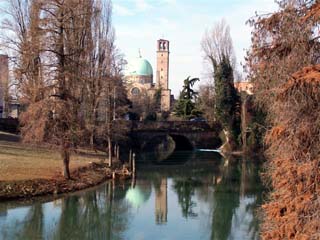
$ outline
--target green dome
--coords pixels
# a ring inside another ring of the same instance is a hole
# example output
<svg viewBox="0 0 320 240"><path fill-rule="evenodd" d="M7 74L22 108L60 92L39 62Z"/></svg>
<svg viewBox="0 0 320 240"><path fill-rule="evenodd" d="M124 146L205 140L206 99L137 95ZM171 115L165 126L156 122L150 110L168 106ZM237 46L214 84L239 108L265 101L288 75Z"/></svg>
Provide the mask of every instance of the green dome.
<svg viewBox="0 0 320 240"><path fill-rule="evenodd" d="M129 68L128 75L132 75L147 76L152 76L153 74L153 70L151 64L147 60L140 57L141 58L138 58L133 61L132 62L130 67Z"/></svg>

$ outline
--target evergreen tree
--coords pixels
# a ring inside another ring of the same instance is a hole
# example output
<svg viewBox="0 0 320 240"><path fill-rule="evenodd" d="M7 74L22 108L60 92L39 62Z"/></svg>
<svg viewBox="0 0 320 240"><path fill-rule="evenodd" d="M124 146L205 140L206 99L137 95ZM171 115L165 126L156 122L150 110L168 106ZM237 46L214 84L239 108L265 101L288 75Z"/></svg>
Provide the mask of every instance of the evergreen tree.
<svg viewBox="0 0 320 240"><path fill-rule="evenodd" d="M215 62L214 67L215 95L215 112L216 118L222 125L225 130L229 135L230 144L233 145L237 144L237 139L240 133L240 98L234 86L233 68L232 67L229 58L223 55L220 63Z"/></svg>
<svg viewBox="0 0 320 240"><path fill-rule="evenodd" d="M193 87L196 82L200 80L199 78L194 78L190 79L190 75L188 78L184 80L184 84L177 103L176 102L175 109L176 115L185 118L183 119L187 119L194 116L198 114L199 111L197 111L195 103L195 99L197 98L198 94L199 93L195 91L194 92Z"/></svg>

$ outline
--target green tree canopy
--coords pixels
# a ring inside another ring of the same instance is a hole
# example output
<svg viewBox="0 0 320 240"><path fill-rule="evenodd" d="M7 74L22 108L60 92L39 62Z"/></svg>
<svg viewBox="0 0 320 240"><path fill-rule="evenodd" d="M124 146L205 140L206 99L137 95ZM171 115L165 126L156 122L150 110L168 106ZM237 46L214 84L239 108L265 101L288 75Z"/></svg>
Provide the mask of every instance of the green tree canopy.
<svg viewBox="0 0 320 240"><path fill-rule="evenodd" d="M193 88L194 84L201 79L197 78L192 78L189 76L188 78L184 80L184 84L178 100L175 106L175 111L177 116L183 117L185 119L198 115L199 113L196 108L195 101L198 95L198 92L194 91Z"/></svg>
<svg viewBox="0 0 320 240"><path fill-rule="evenodd" d="M215 96L215 112L217 120L222 124L223 128L227 130L231 135L234 141L236 140L240 133L240 98L234 86L233 69L229 58L223 55L220 63L215 62L214 67Z"/></svg>

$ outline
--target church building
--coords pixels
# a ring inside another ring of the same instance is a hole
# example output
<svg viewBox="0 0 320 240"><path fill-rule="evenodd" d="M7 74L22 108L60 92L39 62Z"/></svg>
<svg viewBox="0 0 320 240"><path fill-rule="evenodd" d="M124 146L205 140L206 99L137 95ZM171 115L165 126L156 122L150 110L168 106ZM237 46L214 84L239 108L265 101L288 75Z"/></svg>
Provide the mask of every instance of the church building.
<svg viewBox="0 0 320 240"><path fill-rule="evenodd" d="M154 96L157 90L161 91L160 111L170 111L172 103L171 102L171 91L169 88L169 41L167 40L161 39L157 41L157 67L155 75L156 79L156 83L154 83L154 74L153 69L149 61L145 59L140 55L135 61L129 63L130 67L128 72L125 77L127 84L128 94L129 98L133 101L141 96L145 93L150 97Z"/></svg>

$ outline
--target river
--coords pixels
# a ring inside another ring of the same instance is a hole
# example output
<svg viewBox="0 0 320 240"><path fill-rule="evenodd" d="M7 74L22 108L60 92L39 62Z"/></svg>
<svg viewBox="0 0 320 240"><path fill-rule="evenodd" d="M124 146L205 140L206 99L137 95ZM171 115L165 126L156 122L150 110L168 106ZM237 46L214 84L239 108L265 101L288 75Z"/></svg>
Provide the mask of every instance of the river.
<svg viewBox="0 0 320 240"><path fill-rule="evenodd" d="M139 164L136 181L122 183L109 181L102 185L85 191L64 196L55 200L39 200L33 203L25 204L17 202L0 203L0 239L98 239L151 240L197 240L214 239L218 240L233 239L245 240L250 239L259 239L259 221L257 217L258 208L261 204L263 190L259 176L259 162L254 159L226 159L214 152L204 152L197 151L177 153L164 162L156 164Z"/></svg>

